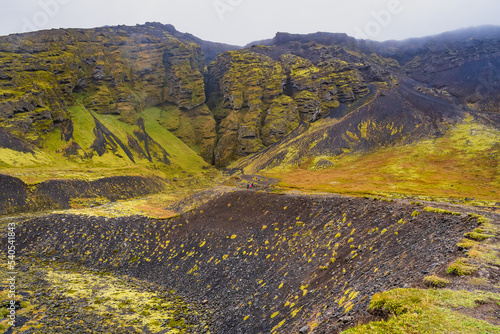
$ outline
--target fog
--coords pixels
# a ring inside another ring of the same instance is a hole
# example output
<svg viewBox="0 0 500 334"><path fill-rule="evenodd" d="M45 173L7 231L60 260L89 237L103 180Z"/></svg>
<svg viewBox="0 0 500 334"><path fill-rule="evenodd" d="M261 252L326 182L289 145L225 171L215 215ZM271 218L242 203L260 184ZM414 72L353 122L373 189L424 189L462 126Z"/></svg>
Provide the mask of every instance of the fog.
<svg viewBox="0 0 500 334"><path fill-rule="evenodd" d="M306 1L292 0L144 0L105 0L3 0L0 23L0 35L55 28L87 28L118 24L133 25L153 21L172 24L180 31L187 32L206 40L238 45L244 45L253 41L273 37L276 32L309 33L320 31L331 32L342 32L355 37L376 40L403 39L431 35L461 28L483 25L500 25L500 3L496 0L355 0L310 0Z"/></svg>

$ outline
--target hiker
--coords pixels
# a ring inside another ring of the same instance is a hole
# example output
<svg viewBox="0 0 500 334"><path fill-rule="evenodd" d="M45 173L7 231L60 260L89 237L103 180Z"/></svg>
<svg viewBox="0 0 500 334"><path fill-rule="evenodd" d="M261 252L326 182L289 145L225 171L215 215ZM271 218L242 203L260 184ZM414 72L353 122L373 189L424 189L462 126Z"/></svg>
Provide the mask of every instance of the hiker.
<svg viewBox="0 0 500 334"><path fill-rule="evenodd" d="M247 184L247 189L249 189L250 188L250 184L248 182Z"/></svg>

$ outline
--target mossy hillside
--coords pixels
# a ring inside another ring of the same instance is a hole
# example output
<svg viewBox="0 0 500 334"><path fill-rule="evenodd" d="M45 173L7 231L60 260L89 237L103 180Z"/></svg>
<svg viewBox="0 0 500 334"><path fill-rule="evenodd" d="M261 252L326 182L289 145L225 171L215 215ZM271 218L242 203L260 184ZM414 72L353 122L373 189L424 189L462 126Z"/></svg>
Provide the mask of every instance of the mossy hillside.
<svg viewBox="0 0 500 334"><path fill-rule="evenodd" d="M2 60L2 70L5 74L0 81L0 88L5 98L0 107L0 124L16 136L26 139L42 148L47 133L51 132L58 123L70 119L68 107L76 103L75 93L86 93L82 102L87 108L100 114L118 114L123 122L134 124L139 113L146 108L166 102L171 102L187 110L203 104L205 100L203 79L204 63L200 47L192 42L178 40L164 27L151 27L147 26L106 28L83 30L55 30L5 37L0 40L0 56Z"/></svg>
<svg viewBox="0 0 500 334"><path fill-rule="evenodd" d="M315 65L310 60L294 55L289 54L281 56L280 60L289 76L293 92L309 91L316 94L320 99L322 103L322 110L324 114L332 109L338 107L339 101L343 103L353 102L369 93L369 90L358 70L354 65L330 55L326 56L324 61L319 62Z"/></svg>
<svg viewBox="0 0 500 334"><path fill-rule="evenodd" d="M101 199L101 202L96 203L96 199L77 199L70 202L71 209L60 211L55 211L56 214L63 214L80 215L92 217L106 217L111 218L122 217L141 216L156 219L177 218L180 214L194 210L201 205L225 193L234 191L234 187L222 186L218 186L206 189L210 185L209 181L205 181L197 179L189 179L182 182L172 185L161 193L151 195L139 198L121 200L111 203L106 199ZM224 179L219 174L212 177L217 180L217 184L221 184Z"/></svg>
<svg viewBox="0 0 500 334"><path fill-rule="evenodd" d="M83 165L89 168L124 168L137 165L160 169L168 176L182 177L182 172L199 174L207 165L198 155L158 122L161 117L162 109L154 108L149 108L138 114L137 119L143 119L144 128L137 123L133 125L121 122L119 116L108 114L100 115L87 110L81 105L69 107L72 124L72 138L67 142L63 140L60 132L57 128L47 136L44 149L34 155L30 153L25 154L26 162L21 161L21 154L11 159L8 155L3 158L3 162L7 165L30 166L34 164L54 166L63 170L72 167L78 169L79 165ZM104 133L101 139L95 136L96 122L102 124L111 134ZM199 136L201 141L204 133L209 137L211 133L211 128L206 132L202 126ZM97 147L97 140L104 140L107 144ZM39 156L39 160L34 158Z"/></svg>
<svg viewBox="0 0 500 334"><path fill-rule="evenodd" d="M498 51L500 47L498 27L484 27L468 29L458 32L410 41L404 41L394 44L389 48L378 48L377 53L398 60L402 70L406 72L409 77L421 82L432 82L432 87L443 87L460 103L466 105L473 110L493 112L499 112L500 97L497 92L499 87L496 72L498 65Z"/></svg>
<svg viewBox="0 0 500 334"><path fill-rule="evenodd" d="M0 333L6 333L9 329L11 327L9 323L10 319L6 318L10 314L10 310L8 308L12 299L9 295L10 293L9 289L7 285L8 281L6 281L12 277L7 273L9 272L7 264L8 262L7 257L2 254L1 258L3 262L0 266L0 278L5 285L1 286L3 291L0 291L0 301L1 305L0 310ZM28 298L20 294L16 294L15 302L17 302L16 317L24 317L30 315L35 315L40 316L43 310L37 310L36 306L31 303Z"/></svg>
<svg viewBox="0 0 500 334"><path fill-rule="evenodd" d="M470 214L470 218L475 218L479 226L473 232L469 232L464 235L469 239L464 239L458 246L468 250L468 261L470 266L477 268L495 266L500 265L500 254L498 251L500 244L497 239L500 234L500 230L497 224L493 223L486 217L475 214Z"/></svg>
<svg viewBox="0 0 500 334"><path fill-rule="evenodd" d="M281 94L281 89L285 79L285 74L281 65L270 58L252 52L240 51L228 51L230 66L228 72L223 74L221 90L224 97L228 96L230 108L238 110L245 106L249 106L253 103L262 100L270 100ZM213 65L217 66L218 61L227 61L223 56Z"/></svg>
<svg viewBox="0 0 500 334"><path fill-rule="evenodd" d="M188 327L184 319L176 319L175 313L182 309L187 309L188 305L184 305L181 301L170 300L163 298L152 292L141 291L110 275L102 276L86 273L78 273L59 271L48 271L46 278L51 285L61 288L63 297L89 301L87 308L98 315L106 315L113 314L112 322L119 323L125 327L131 326L137 333L146 327L154 333L163 331L165 327L170 329L169 333L182 333ZM181 326L180 331L176 326Z"/></svg>
<svg viewBox="0 0 500 334"><path fill-rule="evenodd" d="M358 70L346 62L330 56L328 61L315 65L307 59L290 54L284 55L276 60L254 48L245 50L228 52L219 56L209 69L210 93L209 103L219 124L219 143L216 149L216 165L225 166L236 158L258 152L287 135L298 125L297 116L306 121L315 121L333 109L339 107L339 102L352 102L366 95L369 91ZM276 124L276 113L287 113L280 125ZM297 110L290 115L290 109ZM283 103L290 96L290 101ZM294 105L289 109L292 100Z"/></svg>
<svg viewBox="0 0 500 334"><path fill-rule="evenodd" d="M299 125L300 121L300 117L297 111L297 105L294 100L290 97L284 95L275 99L267 112L265 124L262 130L262 139L264 145L269 146L280 140L283 136L287 135Z"/></svg>
<svg viewBox="0 0 500 334"><path fill-rule="evenodd" d="M431 333L448 333L452 331L462 333L500 333L499 327L484 320L477 319L458 310L465 309L474 310L480 305L490 303L496 304L500 302L500 295L496 293L441 290L398 289L375 294L370 303L370 310L374 313L391 317L386 321L373 322L350 329L343 333L349 334L360 333Z"/></svg>
<svg viewBox="0 0 500 334"><path fill-rule="evenodd" d="M277 169L269 175L278 175L282 180L281 186L306 190L326 191L356 194L396 194L430 196L454 199L476 198L478 200L498 200L498 192L500 181L498 172L499 154L498 142L500 133L494 128L469 117L462 122L452 126L446 134L439 138L425 140L412 144L379 149L367 154L340 155L336 157L326 156L318 156L331 162L331 168L313 172L314 164L309 164L295 169L292 164L289 170ZM281 149L291 155L291 146L282 145ZM254 162L250 163L248 171L252 170ZM290 142L297 148L296 140ZM276 157L278 153L272 152Z"/></svg>

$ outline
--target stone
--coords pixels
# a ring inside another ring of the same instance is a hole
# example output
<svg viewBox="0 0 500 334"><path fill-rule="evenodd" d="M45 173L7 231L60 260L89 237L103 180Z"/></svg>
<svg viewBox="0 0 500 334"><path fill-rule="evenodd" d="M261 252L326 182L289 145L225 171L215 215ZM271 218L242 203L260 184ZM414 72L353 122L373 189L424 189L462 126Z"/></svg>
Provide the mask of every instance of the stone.
<svg viewBox="0 0 500 334"><path fill-rule="evenodd" d="M309 329L309 327L307 326L303 326L303 327L299 329L299 334L304 334L308 333Z"/></svg>

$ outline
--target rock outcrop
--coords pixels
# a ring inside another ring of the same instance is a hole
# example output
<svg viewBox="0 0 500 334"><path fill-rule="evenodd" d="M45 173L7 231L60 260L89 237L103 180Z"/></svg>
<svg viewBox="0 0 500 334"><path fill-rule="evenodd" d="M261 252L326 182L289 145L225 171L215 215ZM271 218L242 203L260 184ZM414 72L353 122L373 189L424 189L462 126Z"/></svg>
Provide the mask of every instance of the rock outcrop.
<svg viewBox="0 0 500 334"><path fill-rule="evenodd" d="M280 46L255 46L244 50L227 52L219 56L210 66L208 77L209 104L219 125L219 140L215 152L215 164L221 168L237 158L258 152L283 138L298 126L300 122L314 122L342 104L349 104L361 98L369 93L367 82L363 76L363 71L369 66L359 63L353 63L340 59L337 49L314 44L305 46L300 44Z"/></svg>
<svg viewBox="0 0 500 334"><path fill-rule="evenodd" d="M204 82L205 59L200 46L190 41L176 38L173 34L180 35L173 27L155 24L132 27L112 27L84 30L55 30L8 36L0 39L0 126L13 135L34 144L40 148L44 148L47 134L74 118L68 110L68 106L81 104L88 110L97 114L114 115L123 123L135 125L144 110L153 106L174 106L178 111L196 130L183 133L182 139L192 148L197 148L206 161L212 162L216 136L213 117L204 104L206 100Z"/></svg>
<svg viewBox="0 0 500 334"><path fill-rule="evenodd" d="M370 46L376 53L397 60L401 65L402 69L408 76L432 89L437 89L445 92L455 99L460 103L479 111L499 112L500 98L499 92L500 88L500 27L487 26L460 30L439 35L398 42L387 42Z"/></svg>

